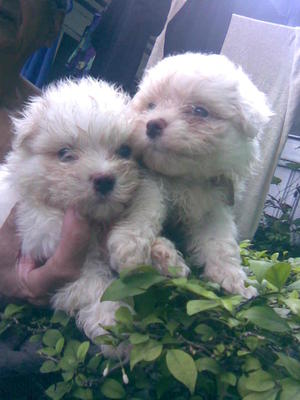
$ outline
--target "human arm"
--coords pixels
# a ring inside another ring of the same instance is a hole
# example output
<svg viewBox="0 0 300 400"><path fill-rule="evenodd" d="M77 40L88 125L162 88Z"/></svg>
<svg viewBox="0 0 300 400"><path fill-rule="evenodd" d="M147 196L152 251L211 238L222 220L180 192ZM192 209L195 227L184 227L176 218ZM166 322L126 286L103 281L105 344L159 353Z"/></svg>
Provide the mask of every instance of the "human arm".
<svg viewBox="0 0 300 400"><path fill-rule="evenodd" d="M82 266L85 259L90 237L90 231L88 223L77 214L75 210L71 208L67 210L64 218L60 242L54 255L46 261L44 265L40 266L30 257L19 257L19 251L20 245L16 230L15 217L15 207L0 230L0 295L10 300L18 299L27 301L36 305L44 305L48 303L50 295L57 289L65 284L78 278Z"/></svg>

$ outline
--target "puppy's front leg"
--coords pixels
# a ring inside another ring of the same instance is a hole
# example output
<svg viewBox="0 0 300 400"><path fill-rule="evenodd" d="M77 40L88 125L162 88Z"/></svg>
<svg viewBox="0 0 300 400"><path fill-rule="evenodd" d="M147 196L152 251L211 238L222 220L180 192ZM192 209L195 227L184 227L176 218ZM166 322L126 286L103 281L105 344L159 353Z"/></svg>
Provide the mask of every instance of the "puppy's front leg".
<svg viewBox="0 0 300 400"><path fill-rule="evenodd" d="M151 247L155 239L161 231L166 212L166 207L164 203L163 196L159 187L155 181L149 178L145 178L142 182L132 204L128 210L127 215L121 222L115 225L109 235L107 243L110 260L110 266L118 272L125 268L134 268L140 265L151 265Z"/></svg>
<svg viewBox="0 0 300 400"><path fill-rule="evenodd" d="M246 276L241 266L239 246L236 241L236 228L231 209L221 205L196 224L192 224L188 229L189 231L188 250L192 258L192 262L196 265L204 265L204 276L215 282L220 284L224 289L231 293L239 294L246 298L251 298L257 294L256 289L250 286L245 288L245 282Z"/></svg>

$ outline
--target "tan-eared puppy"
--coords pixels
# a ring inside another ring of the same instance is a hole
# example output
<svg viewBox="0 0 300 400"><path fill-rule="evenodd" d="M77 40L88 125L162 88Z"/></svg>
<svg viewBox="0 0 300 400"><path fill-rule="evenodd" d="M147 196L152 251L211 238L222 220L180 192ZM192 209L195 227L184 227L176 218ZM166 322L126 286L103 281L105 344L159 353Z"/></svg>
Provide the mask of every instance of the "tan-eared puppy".
<svg viewBox="0 0 300 400"><path fill-rule="evenodd" d="M259 136L272 114L266 102L265 96L254 85L241 68L237 67L224 56L188 53L164 59L146 73L132 102L132 109L136 125L132 141L135 152L140 156L146 167L155 172L164 197L164 206L168 211L168 222L183 225L186 244L186 251L195 265L204 266L204 276L222 285L227 291L249 297L257 294L255 289L244 285L245 275L241 267L236 225L234 219L234 201L241 194L244 180L253 173L259 158ZM153 249L153 256L157 261L160 257Z"/></svg>

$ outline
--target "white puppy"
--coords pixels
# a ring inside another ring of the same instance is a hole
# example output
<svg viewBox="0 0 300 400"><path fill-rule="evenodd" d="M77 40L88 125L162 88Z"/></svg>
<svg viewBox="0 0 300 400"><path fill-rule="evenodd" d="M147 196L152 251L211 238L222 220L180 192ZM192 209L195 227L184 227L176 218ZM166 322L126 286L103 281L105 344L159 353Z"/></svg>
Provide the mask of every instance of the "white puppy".
<svg viewBox="0 0 300 400"><path fill-rule="evenodd" d="M240 257L233 209L234 199L240 194L245 178L253 173L255 164L259 158L259 135L271 115L264 94L259 91L241 69L237 67L224 56L187 53L164 59L147 72L132 102L133 111L136 115L136 128L132 140L132 144L146 166L157 173L158 178L161 183L165 206L169 211L169 220L175 224L181 223L184 227L187 254L191 256L192 264L204 266L204 276L222 285L227 291L240 294L248 298L256 294L255 288L244 286L245 275L240 265ZM160 262L159 258L164 257L161 242L159 253L153 248L153 258Z"/></svg>
<svg viewBox="0 0 300 400"><path fill-rule="evenodd" d="M68 284L53 295L51 301L54 308L63 310L72 315L76 315L78 323L90 338L105 333L100 325L111 325L114 321L114 312L120 305L110 302L100 302L100 297L107 286L114 278L109 262L118 270L126 266L130 267L151 262L151 245L160 231L165 212L160 206L162 198L155 181L143 177L131 155L128 138L131 129L126 113L128 99L124 94L103 82L90 79L84 79L78 82L66 81L52 86L40 97L34 98L29 104L21 117L13 120L16 135L12 150L0 172L0 225L4 221L12 206L18 201L17 224L22 241L22 253L42 262L52 256L59 242L64 212L70 206L75 206L80 213L91 221L94 229L88 254L79 280ZM106 226L111 226L108 234ZM147 205L153 204L154 210Z"/></svg>

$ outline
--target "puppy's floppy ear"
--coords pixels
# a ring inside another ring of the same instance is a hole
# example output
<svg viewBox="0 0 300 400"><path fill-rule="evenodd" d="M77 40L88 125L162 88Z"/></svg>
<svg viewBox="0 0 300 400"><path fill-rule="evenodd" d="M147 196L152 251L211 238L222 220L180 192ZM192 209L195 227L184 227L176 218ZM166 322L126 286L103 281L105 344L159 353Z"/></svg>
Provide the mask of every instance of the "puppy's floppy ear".
<svg viewBox="0 0 300 400"><path fill-rule="evenodd" d="M30 101L26 106L23 111L11 117L14 132L15 136L13 143L13 149L15 150L21 147L25 149L30 150L31 144L34 139L38 133L39 124L39 120L43 118L45 107L45 100L41 97L33 97Z"/></svg>
<svg viewBox="0 0 300 400"><path fill-rule="evenodd" d="M239 76L239 89L240 99L238 107L239 115L239 121L238 121L241 131L247 136L251 138L255 137L263 130L265 126L269 121L273 114L268 104L265 94L260 91L250 80L244 73L241 69L238 70Z"/></svg>

